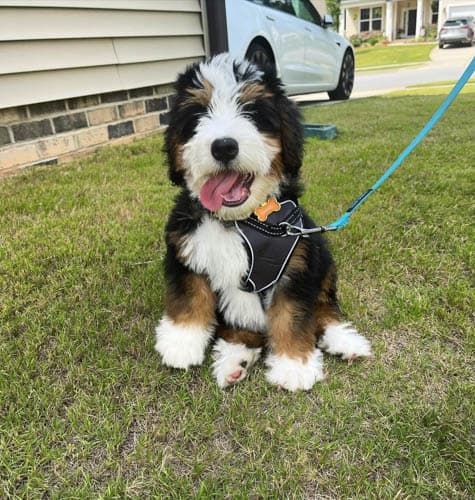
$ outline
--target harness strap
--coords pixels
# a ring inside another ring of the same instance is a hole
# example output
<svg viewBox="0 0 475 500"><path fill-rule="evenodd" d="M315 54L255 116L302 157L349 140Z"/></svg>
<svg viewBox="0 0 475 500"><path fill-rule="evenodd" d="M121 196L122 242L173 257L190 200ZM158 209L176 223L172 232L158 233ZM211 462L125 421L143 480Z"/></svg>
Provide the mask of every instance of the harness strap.
<svg viewBox="0 0 475 500"><path fill-rule="evenodd" d="M341 217L327 226L320 226L308 229L294 226L290 224L284 224L287 230L287 234L292 236L299 235L304 235L317 232L335 231L344 228L349 222L351 216L356 209L387 180L387 179L403 162L409 155L426 136L443 115L472 75L475 70L475 56L460 78L439 108L424 127L414 139L399 156L396 160L378 180L374 185L357 198Z"/></svg>

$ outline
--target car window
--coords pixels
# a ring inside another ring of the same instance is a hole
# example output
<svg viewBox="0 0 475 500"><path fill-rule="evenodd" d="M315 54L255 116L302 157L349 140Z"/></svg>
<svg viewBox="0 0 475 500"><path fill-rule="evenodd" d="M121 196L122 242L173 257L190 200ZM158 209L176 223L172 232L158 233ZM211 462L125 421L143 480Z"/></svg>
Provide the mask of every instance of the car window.
<svg viewBox="0 0 475 500"><path fill-rule="evenodd" d="M321 25L321 17L311 3L307 0L292 0L291 2L296 16L299 18L315 24Z"/></svg>
<svg viewBox="0 0 475 500"><path fill-rule="evenodd" d="M292 0L248 0L253 3L278 10L284 12L288 14L295 15L292 5Z"/></svg>
<svg viewBox="0 0 475 500"><path fill-rule="evenodd" d="M457 26L466 25L467 23L468 22L464 19L457 19L455 20L447 20L444 24L444 26Z"/></svg>

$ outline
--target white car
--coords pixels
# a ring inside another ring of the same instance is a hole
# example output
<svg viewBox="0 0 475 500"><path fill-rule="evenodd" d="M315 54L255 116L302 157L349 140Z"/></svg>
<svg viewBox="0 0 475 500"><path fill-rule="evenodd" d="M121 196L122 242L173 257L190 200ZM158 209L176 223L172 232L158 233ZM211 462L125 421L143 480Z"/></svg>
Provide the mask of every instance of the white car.
<svg viewBox="0 0 475 500"><path fill-rule="evenodd" d="M352 91L354 78L354 53L350 42L329 28L333 23L331 16L326 16L322 18L309 0L226 0L226 20L227 24L229 52L240 59L246 57L260 65L273 64L290 95L319 92L327 92L331 100L348 99Z"/></svg>

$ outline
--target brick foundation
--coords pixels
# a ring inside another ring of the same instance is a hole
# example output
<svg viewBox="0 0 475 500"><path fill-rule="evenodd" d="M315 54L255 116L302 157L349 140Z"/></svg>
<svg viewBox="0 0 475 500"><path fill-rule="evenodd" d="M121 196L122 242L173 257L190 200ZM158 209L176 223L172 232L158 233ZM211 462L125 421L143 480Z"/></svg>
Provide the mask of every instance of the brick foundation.
<svg viewBox="0 0 475 500"><path fill-rule="evenodd" d="M149 134L164 127L168 122L168 114L172 90L170 86L159 86L142 88L30 105L4 109L0 109L0 175L12 172L21 168L38 165L55 164L73 159L77 155L93 150L105 145Z"/></svg>

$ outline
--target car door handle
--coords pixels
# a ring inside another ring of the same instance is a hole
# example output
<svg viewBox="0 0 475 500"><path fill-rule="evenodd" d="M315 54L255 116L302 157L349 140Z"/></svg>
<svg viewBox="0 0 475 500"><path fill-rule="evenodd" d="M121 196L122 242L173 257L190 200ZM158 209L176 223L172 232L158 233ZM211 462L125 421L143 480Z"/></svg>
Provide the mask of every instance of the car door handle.
<svg viewBox="0 0 475 500"><path fill-rule="evenodd" d="M266 18L271 21L275 21L275 18L272 17L268 15L266 15Z"/></svg>

